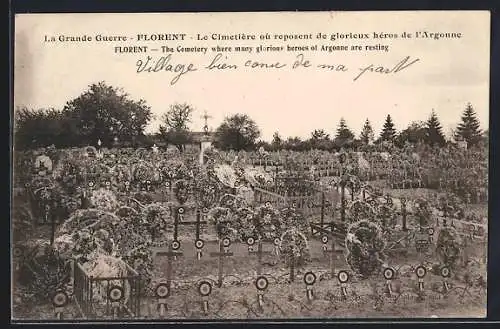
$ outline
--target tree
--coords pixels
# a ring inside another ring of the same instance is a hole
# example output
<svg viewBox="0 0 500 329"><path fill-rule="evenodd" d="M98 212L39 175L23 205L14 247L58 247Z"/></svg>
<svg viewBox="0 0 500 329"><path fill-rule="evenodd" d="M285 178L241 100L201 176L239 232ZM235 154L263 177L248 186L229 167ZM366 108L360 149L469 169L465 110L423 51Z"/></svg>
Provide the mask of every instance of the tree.
<svg viewBox="0 0 500 329"><path fill-rule="evenodd" d="M442 127L437 117L436 113L432 109L431 115L427 121L426 124L426 142L431 145L435 145L442 146L446 143L444 135L442 131Z"/></svg>
<svg viewBox="0 0 500 329"><path fill-rule="evenodd" d="M360 139L363 144L366 145L370 144L374 139L374 134L373 129L370 122L367 118L360 134Z"/></svg>
<svg viewBox="0 0 500 329"><path fill-rule="evenodd" d="M110 145L115 137L122 141L135 141L136 138L143 135L145 128L152 116L151 110L144 100L134 101L120 88L108 86L103 82L90 85L88 90L78 97L68 102L63 109L64 119L63 135L72 145L95 144L98 139L102 140L103 145Z"/></svg>
<svg viewBox="0 0 500 329"><path fill-rule="evenodd" d="M41 109L35 110L24 107L16 109L15 113L14 132L14 145L17 150L43 147L53 145L57 146L64 145L64 141L60 136L63 124L63 116L61 112L53 108L47 109Z"/></svg>
<svg viewBox="0 0 500 329"><path fill-rule="evenodd" d="M308 144L311 148L316 149L324 150L328 150L331 148L332 144L329 136L323 129L316 129L311 133L311 137Z"/></svg>
<svg viewBox="0 0 500 329"><path fill-rule="evenodd" d="M247 150L253 148L257 139L260 135L260 132L255 122L246 114L236 114L229 117L226 117L222 124L217 129L215 134L216 138L216 143L218 147L224 150L231 149L239 151L240 150Z"/></svg>
<svg viewBox="0 0 500 329"><path fill-rule="evenodd" d="M298 151L302 151L305 147L304 148L304 143L301 139L300 137L289 137L284 144L284 149Z"/></svg>
<svg viewBox="0 0 500 329"><path fill-rule="evenodd" d="M394 124L390 115L387 115L385 122L383 126L383 129L380 136L379 141L383 142L385 141L389 142L393 142L396 136L396 131L394 127Z"/></svg>
<svg viewBox="0 0 500 329"><path fill-rule="evenodd" d="M354 134L348 127L344 118L341 118L336 133L335 140L335 144L339 147L347 146L351 144L353 144L352 143L354 139Z"/></svg>
<svg viewBox="0 0 500 329"><path fill-rule="evenodd" d="M397 146L402 147L406 144L405 143L417 144L426 140L427 132L427 127L425 122L419 121L414 121L409 124L407 128L401 131L394 140Z"/></svg>
<svg viewBox="0 0 500 329"><path fill-rule="evenodd" d="M315 129L311 134L311 139L316 140L322 140L329 139L329 135L322 129Z"/></svg>
<svg viewBox="0 0 500 329"><path fill-rule="evenodd" d="M481 133L479 120L476 118L476 114L471 104L468 103L463 113L461 118L462 122L457 126L455 138L461 140L465 140L469 146L477 144L482 138Z"/></svg>
<svg viewBox="0 0 500 329"><path fill-rule="evenodd" d="M191 141L191 135L189 129L189 125L194 108L187 104L180 104L176 103L176 104L171 105L169 111L165 113L162 118L162 125L160 125L159 130L160 135L166 142L176 146L182 154L185 149L185 145Z"/></svg>

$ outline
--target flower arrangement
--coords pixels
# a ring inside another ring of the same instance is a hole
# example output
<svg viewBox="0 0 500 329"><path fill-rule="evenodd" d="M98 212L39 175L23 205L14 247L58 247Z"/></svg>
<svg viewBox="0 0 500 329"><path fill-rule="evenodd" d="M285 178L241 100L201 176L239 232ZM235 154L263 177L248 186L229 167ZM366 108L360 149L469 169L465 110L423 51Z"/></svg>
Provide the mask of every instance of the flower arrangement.
<svg viewBox="0 0 500 329"><path fill-rule="evenodd" d="M345 245L347 250L346 261L353 271L365 278L380 270L385 258L385 254L383 253L385 246L382 229L378 224L369 221L363 220L350 224L347 230L347 234L345 240Z"/></svg>
<svg viewBox="0 0 500 329"><path fill-rule="evenodd" d="M111 191L103 188L100 188L92 192L90 199L91 205L95 208L104 210L109 211L113 211L118 208L119 205L117 199L116 195Z"/></svg>
<svg viewBox="0 0 500 329"><path fill-rule="evenodd" d="M293 261L293 266L302 266L306 264L310 259L310 252L307 239L305 235L297 228L292 226L284 232L282 234L280 238L280 243L279 247L280 251L280 258L287 266L291 266Z"/></svg>
<svg viewBox="0 0 500 329"><path fill-rule="evenodd" d="M436 245L436 253L441 261L442 264L447 266L451 268L455 268L461 256L462 251L462 247L463 242L461 237L457 230L452 227L445 227L440 230L437 240Z"/></svg>

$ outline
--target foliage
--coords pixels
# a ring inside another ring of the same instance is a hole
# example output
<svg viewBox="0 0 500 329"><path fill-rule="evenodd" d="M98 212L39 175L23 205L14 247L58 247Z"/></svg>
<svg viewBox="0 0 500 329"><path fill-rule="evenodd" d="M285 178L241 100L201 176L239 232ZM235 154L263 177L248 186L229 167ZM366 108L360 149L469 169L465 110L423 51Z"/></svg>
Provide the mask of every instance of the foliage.
<svg viewBox="0 0 500 329"><path fill-rule="evenodd" d="M216 144L220 149L225 150L233 149L234 150L248 150L254 147L256 140L260 136L260 132L255 122L246 114L236 114L225 118L222 124L216 129Z"/></svg>
<svg viewBox="0 0 500 329"><path fill-rule="evenodd" d="M169 111L162 116L162 123L159 128L160 136L169 144L174 144L182 153L185 149L185 145L191 141L191 137L188 125L191 121L192 112L194 111L194 108L187 104L175 104L170 106Z"/></svg>
<svg viewBox="0 0 500 329"><path fill-rule="evenodd" d="M344 118L341 118L336 132L335 139L335 144L339 147L349 146L353 142L354 138L354 134L348 127L346 122Z"/></svg>
<svg viewBox="0 0 500 329"><path fill-rule="evenodd" d="M426 141L427 132L426 123L419 121L415 121L410 123L408 127L400 132L397 136L395 140L396 144L401 147L405 146L408 143L415 144Z"/></svg>
<svg viewBox="0 0 500 329"><path fill-rule="evenodd" d="M462 239L459 233L452 227L447 227L441 229L439 233L436 245L436 252L442 263L442 264L451 268L455 268L458 264L458 262L461 256L462 244Z"/></svg>
<svg viewBox="0 0 500 329"><path fill-rule="evenodd" d="M42 109L36 110L25 108L18 108L14 113L15 122L14 125L14 143L15 149L28 149L42 147L52 145L60 145L61 141L61 134L63 122L62 112L55 109Z"/></svg>
<svg viewBox="0 0 500 329"><path fill-rule="evenodd" d="M363 220L351 224L348 228L345 243L347 251L346 261L352 270L363 277L367 277L379 271L385 258L384 250L386 242L383 238L382 228L378 225L369 221Z"/></svg>
<svg viewBox="0 0 500 329"><path fill-rule="evenodd" d="M104 81L99 83L90 85L88 90L84 92L78 97L68 102L63 109L64 123L61 136L69 145L95 145L98 139L102 140L103 146L112 145L115 136L121 141L132 141L143 134L146 126L151 118L152 114L150 108L144 100L134 101L121 89L106 85Z"/></svg>
<svg viewBox="0 0 500 329"><path fill-rule="evenodd" d="M361 142L365 145L369 144L374 141L374 132L370 122L367 118L363 126L362 130L360 134L360 138Z"/></svg>
<svg viewBox="0 0 500 329"><path fill-rule="evenodd" d="M461 119L461 123L457 126L455 138L459 140L465 140L469 146L477 144L482 138L479 121L476 116L476 114L472 106L472 104L468 103L462 115Z"/></svg>
<svg viewBox="0 0 500 329"><path fill-rule="evenodd" d="M394 127L394 124L392 120L392 117L388 114L384 123L382 132L381 132L380 136L379 141L393 142L396 136L396 131Z"/></svg>
<svg viewBox="0 0 500 329"><path fill-rule="evenodd" d="M37 244L28 252L32 255L24 260L20 265L17 274L19 284L26 287L26 291L30 292L24 296L27 301L38 303L45 303L51 298L53 293L58 289L65 289L70 279L70 270L68 262L64 259L48 244Z"/></svg>
<svg viewBox="0 0 500 329"><path fill-rule="evenodd" d="M308 242L306 236L302 233L297 228L292 226L282 233L280 240L281 242L279 246L280 252L280 258L289 268L293 263L293 267L302 266L309 262L311 257Z"/></svg>
<svg viewBox="0 0 500 329"><path fill-rule="evenodd" d="M445 138L442 131L442 127L438 119L436 114L433 109L430 117L429 118L426 123L426 140L430 145L434 145L443 146L445 143Z"/></svg>

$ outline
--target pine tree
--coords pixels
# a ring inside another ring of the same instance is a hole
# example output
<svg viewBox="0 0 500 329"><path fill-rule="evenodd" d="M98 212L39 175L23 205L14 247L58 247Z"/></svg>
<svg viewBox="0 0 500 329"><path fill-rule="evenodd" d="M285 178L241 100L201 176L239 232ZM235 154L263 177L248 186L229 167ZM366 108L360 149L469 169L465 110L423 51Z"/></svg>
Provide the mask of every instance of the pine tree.
<svg viewBox="0 0 500 329"><path fill-rule="evenodd" d="M337 129L335 138L336 142L339 146L341 146L352 143L354 139L354 134L348 127L344 118L341 118Z"/></svg>
<svg viewBox="0 0 500 329"><path fill-rule="evenodd" d="M387 115L385 122L383 126L383 129L380 136L380 141L390 141L390 142L394 141L394 140L396 136L396 131L394 127L394 124L390 115Z"/></svg>
<svg viewBox="0 0 500 329"><path fill-rule="evenodd" d="M442 146L446 143L444 135L442 131L442 127L437 117L436 113L432 109L431 115L427 121L426 124L426 142L430 144L431 145L437 145Z"/></svg>
<svg viewBox="0 0 500 329"><path fill-rule="evenodd" d="M480 129L480 125L479 121L476 117L476 114L471 104L468 103L463 113L461 118L462 122L457 126L455 138L466 141L469 146L477 144L481 140L482 134Z"/></svg>
<svg viewBox="0 0 500 329"><path fill-rule="evenodd" d="M367 118L360 134L360 139L362 143L366 145L373 141L374 139L374 134L373 129L369 120Z"/></svg>

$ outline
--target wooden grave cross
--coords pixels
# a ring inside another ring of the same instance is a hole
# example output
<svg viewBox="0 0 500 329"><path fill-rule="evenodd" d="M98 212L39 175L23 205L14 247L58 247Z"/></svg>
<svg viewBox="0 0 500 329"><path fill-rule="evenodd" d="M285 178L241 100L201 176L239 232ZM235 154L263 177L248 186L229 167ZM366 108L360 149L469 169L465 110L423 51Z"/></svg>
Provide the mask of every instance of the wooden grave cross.
<svg viewBox="0 0 500 329"><path fill-rule="evenodd" d="M172 260L176 260L175 259L180 256L184 256L182 252L177 251L180 247L180 243L176 240L174 240L169 246L167 250L162 249L158 249L154 251L153 250L154 254L153 257L156 258L156 256L167 256L167 260L166 277L169 290L171 286L171 282L173 274Z"/></svg>
<svg viewBox="0 0 500 329"><path fill-rule="evenodd" d="M262 267L262 256L267 254L271 254L274 252L270 251L264 251L263 248L263 243L261 239L260 238L257 242L257 250L255 251L249 251L249 254L256 254L257 256L258 261L257 264L257 275L261 275Z"/></svg>
<svg viewBox="0 0 500 329"><path fill-rule="evenodd" d="M200 240L201 226L202 225L207 224L207 220L206 219L208 211L208 209L206 208L202 208L202 210L198 209L196 211L196 220L194 221L184 221L178 220L177 225L194 225L195 227L196 236L195 241L196 241ZM174 229L174 234L176 231L176 229ZM180 214L182 219L182 214ZM203 217L203 220L200 219Z"/></svg>
<svg viewBox="0 0 500 329"><path fill-rule="evenodd" d="M333 278L335 275L335 260L338 259L338 255L343 255L343 250L337 250L335 247L335 240L331 234L327 234L329 235L324 235L322 238L322 242L323 242L325 246L327 242L328 244L328 239L332 240L331 241L331 247L329 250L327 247L323 249L323 252L325 256L329 253L329 266L331 270L331 274Z"/></svg>
<svg viewBox="0 0 500 329"><path fill-rule="evenodd" d="M219 241L219 251L217 252L212 252L210 253L210 257L218 257L218 286L222 288L223 278L223 273L224 257L229 257L234 255L234 253L229 251L228 249L230 245L230 240L229 238L225 238L221 240L223 241Z"/></svg>

